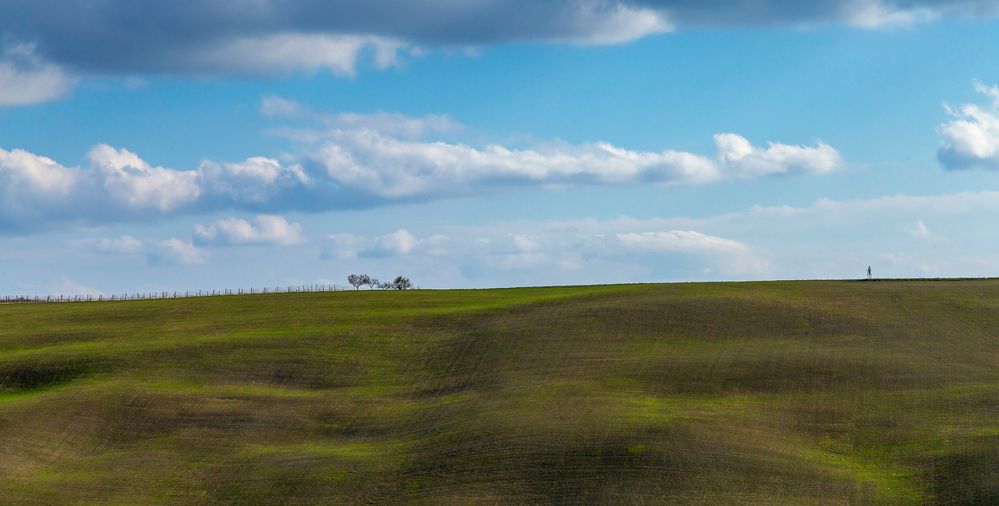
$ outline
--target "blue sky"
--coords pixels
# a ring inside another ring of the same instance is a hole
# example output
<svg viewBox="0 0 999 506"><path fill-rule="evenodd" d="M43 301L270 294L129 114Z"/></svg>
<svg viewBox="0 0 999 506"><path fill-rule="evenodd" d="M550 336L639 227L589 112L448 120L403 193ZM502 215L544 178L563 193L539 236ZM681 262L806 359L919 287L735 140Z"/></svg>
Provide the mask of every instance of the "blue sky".
<svg viewBox="0 0 999 506"><path fill-rule="evenodd" d="M23 2L0 2L0 272L0 293L98 293L342 282L351 271L387 278L406 273L420 286L437 288L622 282L860 277L868 264L883 277L992 276L999 274L999 244L994 223L999 215L999 70L992 55L999 44L999 3L971 0L937 2L853 0L731 2L558 0L528 3L492 0L467 4L435 0L416 8L401 2L182 2L152 8L119 1Z"/></svg>

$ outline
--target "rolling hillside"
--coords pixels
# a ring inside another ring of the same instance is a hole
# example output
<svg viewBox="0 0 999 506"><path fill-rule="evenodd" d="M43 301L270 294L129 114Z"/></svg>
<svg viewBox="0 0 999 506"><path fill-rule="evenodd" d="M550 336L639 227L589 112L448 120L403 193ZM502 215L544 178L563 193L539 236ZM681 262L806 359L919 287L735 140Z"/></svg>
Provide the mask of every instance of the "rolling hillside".
<svg viewBox="0 0 999 506"><path fill-rule="evenodd" d="M885 281L642 285L459 291L361 292L243 296L135 302L0 305L0 504L105 503L116 504L309 503L538 504L727 504L999 504L999 281Z"/></svg>

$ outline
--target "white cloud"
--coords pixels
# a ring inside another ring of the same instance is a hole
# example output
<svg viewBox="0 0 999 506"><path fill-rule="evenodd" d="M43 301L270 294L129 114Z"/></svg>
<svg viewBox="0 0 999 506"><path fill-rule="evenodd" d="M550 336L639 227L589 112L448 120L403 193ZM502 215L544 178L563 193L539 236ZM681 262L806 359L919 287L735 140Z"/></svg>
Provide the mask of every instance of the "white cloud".
<svg viewBox="0 0 999 506"><path fill-rule="evenodd" d="M60 281L48 290L49 294L54 295L73 296L77 295L86 296L97 296L102 295L101 291L73 280L69 278L63 277Z"/></svg>
<svg viewBox="0 0 999 506"><path fill-rule="evenodd" d="M990 260L999 253L999 243L991 237L992 222L999 211L999 192L969 192L927 196L893 195L870 199L848 200L821 199L808 206L798 207L783 206L755 207L746 211L699 219L672 219L654 220L648 224L664 228L691 227L703 232L732 238L753 246L768 256L775 272L782 278L849 277L859 276L867 265L873 265L882 277L922 275L945 276L992 275L999 271L999 263ZM907 262L879 263L889 255ZM947 230L946 238L933 230Z"/></svg>
<svg viewBox="0 0 999 506"><path fill-rule="evenodd" d="M584 29L578 34L568 37L570 41L583 44L601 44L606 45L623 43L649 36L668 32L674 29L673 24L661 10L597 1L576 2L575 22Z"/></svg>
<svg viewBox="0 0 999 506"><path fill-rule="evenodd" d="M707 234L691 230L672 230L668 231L616 233L617 241L628 250L652 252L662 254L677 254L690 255L700 259L705 264L701 268L703 273L718 273L731 276L762 275L772 272L772 267L766 258L747 245L739 241Z"/></svg>
<svg viewBox="0 0 999 506"><path fill-rule="evenodd" d="M64 167L51 159L21 150L0 150L0 228L25 229L62 222L98 223L146 219L150 217L210 211L218 209L264 207L277 205L273 202L288 193L307 194L310 181L301 166L294 164L285 166L273 159L255 157L236 163L203 162L197 170L181 170L152 166L133 152L101 144L95 147L88 153L89 167Z"/></svg>
<svg viewBox="0 0 999 506"><path fill-rule="evenodd" d="M938 240L938 238L935 234L931 232L929 228L922 219L918 219L906 228L906 232L911 236L922 241L932 242Z"/></svg>
<svg viewBox="0 0 999 506"><path fill-rule="evenodd" d="M91 164L99 172L99 181L108 196L132 209L155 209L162 212L167 212L198 199L201 191L197 181L197 174L192 171L180 171L159 167L152 167L134 153L124 149L118 150L107 145L102 144L93 148L88 155Z"/></svg>
<svg viewBox="0 0 999 506"><path fill-rule="evenodd" d="M362 236L351 234L330 234L328 240L321 252L321 258L330 259L352 259L358 257L359 252L367 246L368 239Z"/></svg>
<svg viewBox="0 0 999 506"><path fill-rule="evenodd" d="M469 226L442 226L421 230L409 229L417 244L401 265L398 257L337 256L338 267L376 273L405 264L405 273L425 286L508 286L550 284L606 283L677 280L861 278L870 264L878 277L921 276L993 276L999 273L999 237L994 234L994 218L999 212L999 191L922 196L896 195L857 200L820 200L802 207L780 206L754 207L743 211L700 218L668 217L499 222ZM370 245L376 237L340 233L338 240L348 235L350 247L359 252ZM435 257L426 242L436 234L450 238Z"/></svg>
<svg viewBox="0 0 999 506"><path fill-rule="evenodd" d="M237 163L219 163L208 161L202 162L197 172L200 187L215 201L256 204L264 204L285 190L308 186L311 180L299 164L283 165L276 160L264 157L252 157Z"/></svg>
<svg viewBox="0 0 999 506"><path fill-rule="evenodd" d="M201 250L189 241L184 241L177 238L170 238L156 244L154 248L149 252L148 257L149 262L155 264L180 265L196 265L204 263L204 258Z"/></svg>
<svg viewBox="0 0 999 506"><path fill-rule="evenodd" d="M259 110L261 114L267 117L296 117L304 115L309 111L299 102L274 95L267 95L262 98Z"/></svg>
<svg viewBox="0 0 999 506"><path fill-rule="evenodd" d="M219 220L210 225L196 225L194 235L194 244L201 246L210 245L238 245L261 244L291 245L302 242L301 225L297 223L289 223L284 217L272 215L261 215L254 218L252 223L243 219L233 218Z"/></svg>
<svg viewBox="0 0 999 506"><path fill-rule="evenodd" d="M448 228L445 233L436 233L421 237L404 230L380 237L368 237L351 234L332 234L323 257L350 262L389 262L398 256L407 255L407 266L436 266L439 271L450 265L458 266L469 279L507 277L506 284L528 284L570 282L612 282L663 279L670 275L680 277L702 276L706 272L737 278L766 274L771 269L766 258L753 248L738 241L693 231L644 232L659 224L643 220L573 220L564 222L523 222ZM377 248L380 254L369 254Z"/></svg>
<svg viewBox="0 0 999 506"><path fill-rule="evenodd" d="M421 139L429 135L454 133L464 129L463 125L446 115L428 115L420 117L411 117L396 113L378 112L369 114L347 113L338 113L334 114L313 110L299 102L275 95L268 95L261 98L260 111L264 116L275 118L305 120L322 127L298 128L280 128L269 131L274 136L308 143L332 136L341 131L371 130L403 139Z"/></svg>
<svg viewBox="0 0 999 506"><path fill-rule="evenodd" d="M238 210L270 214L291 211L316 211L384 205L399 201L425 200L498 191L523 186L546 187L572 185L701 185L720 181L788 174L822 174L844 166L838 151L820 141L815 147L772 143L760 148L734 133L715 136L717 151L713 157L682 151L634 151L602 142L575 144L556 142L521 149L492 143L481 147L451 141L426 139L461 127L443 115L415 118L379 113L372 115L343 114L323 117L321 121L336 125L299 147L299 153L286 155L284 163L265 157L250 157L240 162L224 163L204 160L192 171L151 165L134 152L101 144L90 150L87 167L65 167L50 159L21 150L0 151L0 212L0 228L25 230L55 223L75 222L88 224L152 219L164 216ZM288 110L287 104L272 105L276 109Z"/></svg>
<svg viewBox="0 0 999 506"><path fill-rule="evenodd" d="M947 106L946 110L954 119L940 125L937 130L943 139L937 157L945 167L951 169L980 168L999 169L999 88L987 86L975 80L975 88L978 93L991 99L992 103L983 107L973 104L965 104L957 108Z"/></svg>
<svg viewBox="0 0 999 506"><path fill-rule="evenodd" d="M990 86L980 80L976 79L973 81L973 85L976 92L991 99L994 106L999 107L999 86L994 85Z"/></svg>
<svg viewBox="0 0 999 506"><path fill-rule="evenodd" d="M994 0L783 0L704 1L672 0L537 0L531 2L486 0L348 1L299 0L295 2L211 0L150 6L129 0L59 2L57 10L46 2L19 2L7 6L0 20L0 32L12 40L34 41L52 65L29 68L2 66L0 73L15 82L32 82L35 86L0 87L11 103L32 103L64 94L73 84L58 68L77 69L84 75L113 74L123 76L153 74L196 75L269 74L325 71L351 77L365 64L378 68L393 67L405 52L416 55L435 50L454 53L477 51L484 47L528 41L580 44L619 44L676 30L719 27L849 25L869 29L915 26L939 18L992 19L999 11Z"/></svg>
<svg viewBox="0 0 999 506"><path fill-rule="evenodd" d="M451 242L451 238L443 234L436 234L419 241L420 245L427 254L431 256L441 257L446 256L449 252L449 243Z"/></svg>
<svg viewBox="0 0 999 506"><path fill-rule="evenodd" d="M144 246L141 241L129 235L124 235L118 238L101 238L94 243L94 246L97 251L104 253L124 253L122 254L138 253L142 251Z"/></svg>
<svg viewBox="0 0 999 506"><path fill-rule="evenodd" d="M847 200L822 199L801 207L781 206L755 207L737 212L697 218L680 217L502 221L473 225L406 226L361 233L336 234L323 244L323 256L332 262L311 265L308 258L274 270L276 276L315 272L366 272L380 277L401 274L411 277L423 286L452 287L743 279L860 278L869 264L880 278L904 276L982 276L999 274L999 237L994 232L995 215L999 215L999 191L924 196L891 195L873 199ZM166 244L155 240L143 240L143 251L153 263L197 263L201 258L221 267L231 259L218 250L201 250L188 241L175 239ZM247 250L239 254L262 266L274 260L261 251ZM48 250L37 262L73 265ZM9 248L42 238L21 238L10 241ZM29 257L6 256L7 261L30 262ZM80 243L92 251L99 241ZM119 243L117 234L105 244ZM238 277L225 282L238 285ZM220 267L219 272L239 272ZM69 270L57 274L73 276Z"/></svg>
<svg viewBox="0 0 999 506"><path fill-rule="evenodd" d="M370 130L404 139L418 139L435 134L444 134L456 132L463 128L462 124L445 115L429 115L421 117L411 117L395 113L378 112L371 114L343 113L332 115L325 115L321 116L323 123L330 127L335 135L336 130Z"/></svg>
<svg viewBox="0 0 999 506"><path fill-rule="evenodd" d="M457 143L408 141L370 129L332 131L330 139L313 154L313 159L324 167L327 175L339 184L387 198L469 192L477 187L525 184L623 184L654 183L668 185L704 184L732 177L741 178L800 172L809 173L829 172L842 166L842 161L836 149L820 142L815 148L772 143L765 149L753 147L745 138L732 134L717 135L718 159L681 151L644 152L628 150L605 143L562 145L532 149L512 149L498 144L479 148Z"/></svg>
<svg viewBox="0 0 999 506"><path fill-rule="evenodd" d="M719 134L714 136L719 157L734 177L755 177L794 173L805 173L818 174L831 172L842 167L843 162L838 152L827 144L820 142L814 147L789 145L771 142L766 149L753 147L748 140L736 134Z"/></svg>
<svg viewBox="0 0 999 506"><path fill-rule="evenodd" d="M370 53L370 60L379 70L396 65L398 51L407 45L402 42L385 37L323 34L282 33L260 36L245 37L224 41L219 45L190 56L192 65L214 74L220 71L255 74L278 73L288 73L300 70L310 72L325 70L341 76L355 76L359 59Z"/></svg>
<svg viewBox="0 0 999 506"><path fill-rule="evenodd" d="M621 244L629 248L668 252L705 253L741 253L750 250L745 244L732 240L708 235L693 231L675 230L671 231L617 234L616 237Z"/></svg>
<svg viewBox="0 0 999 506"><path fill-rule="evenodd" d="M46 221L54 213L63 214L74 205L77 197L74 193L80 177L77 171L63 167L51 159L20 150L6 151L0 148L0 230L6 224L10 227L17 227L26 224Z"/></svg>
<svg viewBox="0 0 999 506"><path fill-rule="evenodd" d="M845 19L850 25L868 29L875 29L899 27L908 27L932 21L941 14L937 11L928 7L901 8L889 3L878 0L853 0L845 4Z"/></svg>
<svg viewBox="0 0 999 506"><path fill-rule="evenodd" d="M375 257L398 256L406 255L412 252L417 246L419 242L410 232L404 229L400 229L394 232L374 239L370 245L360 252L361 256Z"/></svg>
<svg viewBox="0 0 999 506"><path fill-rule="evenodd" d="M67 196L77 181L78 176L74 171L61 166L50 158L35 155L26 151L17 149L9 151L0 149L0 176L3 182L2 188L8 192L11 199L15 197L16 193L25 192L37 197L49 196L58 198Z"/></svg>
<svg viewBox="0 0 999 506"><path fill-rule="evenodd" d="M321 254L321 258L334 259L343 259L366 258L370 259L391 258L409 255L417 253L438 256L445 254L444 246L448 240L447 236L440 235L419 239L405 229L399 229L391 233L374 237L345 233L333 234L329 235Z"/></svg>
<svg viewBox="0 0 999 506"><path fill-rule="evenodd" d="M60 98L70 92L75 84L75 80L67 75L59 66L42 61L35 53L35 46L26 44L15 44L5 49L0 60L0 108L12 106L32 105Z"/></svg>
<svg viewBox="0 0 999 506"><path fill-rule="evenodd" d="M523 252L528 252L537 251L541 246L537 240L528 236L520 234L512 236L512 243L517 250Z"/></svg>

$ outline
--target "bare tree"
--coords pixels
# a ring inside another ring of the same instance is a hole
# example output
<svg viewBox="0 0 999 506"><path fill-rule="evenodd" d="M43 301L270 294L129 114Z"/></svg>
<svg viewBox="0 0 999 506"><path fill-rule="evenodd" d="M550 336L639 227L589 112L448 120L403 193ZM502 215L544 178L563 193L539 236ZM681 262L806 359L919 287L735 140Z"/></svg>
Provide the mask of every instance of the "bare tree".
<svg viewBox="0 0 999 506"><path fill-rule="evenodd" d="M365 279L366 275L356 274L350 274L347 278L349 284L353 286L356 289L365 284Z"/></svg>
<svg viewBox="0 0 999 506"><path fill-rule="evenodd" d="M366 274L350 274L347 278L349 284L357 289L361 286L368 286L371 290L375 288L389 290L387 289L404 290L411 289L413 286L409 278L402 276L398 276L391 282L382 282Z"/></svg>

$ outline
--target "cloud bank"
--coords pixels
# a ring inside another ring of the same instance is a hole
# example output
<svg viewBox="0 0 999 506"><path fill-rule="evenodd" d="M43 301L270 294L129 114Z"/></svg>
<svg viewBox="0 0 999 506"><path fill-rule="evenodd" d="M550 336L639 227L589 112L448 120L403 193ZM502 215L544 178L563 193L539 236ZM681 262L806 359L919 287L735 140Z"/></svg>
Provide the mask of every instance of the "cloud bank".
<svg viewBox="0 0 999 506"><path fill-rule="evenodd" d="M300 224L290 222L282 216L274 215L258 215L249 220L232 217L218 220L208 225L195 225L193 233L189 239L173 237L166 239L140 239L127 234L117 237L107 237L70 241L70 245L81 245L105 255L143 255L150 265L172 265L191 266L205 263L207 249L211 248L237 246L266 246L285 247L298 245L305 242Z"/></svg>
<svg viewBox="0 0 999 506"><path fill-rule="evenodd" d="M878 277L995 275L999 268L999 243L991 227L999 207L999 192L970 192L927 196L893 195L870 199L846 200L822 199L801 207L769 206L701 218L670 217L498 222L465 226L437 226L422 230L404 229L414 240L414 247L381 256L360 255L383 235L333 234L327 238L323 257L334 269L377 272L401 266L424 286L513 286L529 284L564 284L729 279L861 278L870 264Z"/></svg>
<svg viewBox="0 0 999 506"><path fill-rule="evenodd" d="M201 246L218 245L222 246L264 244L287 245L297 244L303 241L300 224L290 223L283 217L274 215L261 215L254 218L252 222L237 218L229 218L217 221L209 225L197 225L194 234L194 244Z"/></svg>
<svg viewBox="0 0 999 506"><path fill-rule="evenodd" d="M84 280L101 261L119 285L98 287L109 290L134 289L135 269L156 280L153 289L284 284L341 282L349 272L365 272L378 276L405 274L424 287L467 287L702 280L861 278L869 264L877 277L924 276L981 276L999 273L999 238L993 233L995 216L999 211L999 192L971 192L928 196L897 195L855 200L819 200L807 205L754 207L738 212L696 218L666 217L500 221L468 225L416 223L401 221L375 228L370 224L317 222L308 226L313 235L300 244L263 243L234 252L215 244L196 245L197 235L168 238L131 238L125 225L108 238L66 242L66 248L53 248L38 237L8 241L0 256L29 269L10 272L23 283L37 282L38 274ZM144 258L156 268L139 267L131 260ZM274 263L276 253L296 261ZM243 219L253 227L255 218Z"/></svg>
<svg viewBox="0 0 999 506"><path fill-rule="evenodd" d="M4 15L0 17L0 39L10 44L35 44L42 60L73 73L216 75L330 71L337 75L352 76L361 64L383 69L395 64L401 53L436 47L457 48L529 41L580 44L616 44L684 28L710 26L785 26L802 27L837 24L873 29L911 26L948 16L993 17L999 8L990 0L758 0L750 2L711 2L684 0L479 0L472 2L430 0L416 3L402 0L304 0L292 2L272 0L185 0L139 4L130 0L16 0L4 3Z"/></svg>
<svg viewBox="0 0 999 506"><path fill-rule="evenodd" d="M752 177L757 175L828 172L840 166L839 155L824 143L815 148L774 144L763 150L751 146L746 139L733 134L716 137L719 158L715 160L698 154L677 151L637 152L602 143L520 150L493 144L480 149L462 144L405 141L373 131L338 132L310 156L311 161L321 167L329 178L344 186L355 188L372 195L389 198L423 195L462 194L485 185L546 184L618 184L657 183L671 185L692 185L709 183L732 177ZM734 150L730 144L739 144Z"/></svg>
<svg viewBox="0 0 999 506"><path fill-rule="evenodd" d="M52 159L22 150L0 151L0 230L27 232L65 223L92 224L148 220L184 214L201 214L230 210L269 214L296 211L316 212L481 194L505 189L559 185L697 185L729 180L799 174L823 174L843 167L839 153L825 143L803 146L772 143L760 148L737 134L715 135L716 153L712 156L673 150L655 152L630 150L602 142L579 144L554 143L532 148L516 148L495 144L479 146L434 139L438 133L452 130L456 123L444 117L410 118L382 113L374 115L339 115L331 117L328 129L308 133L296 152L282 161L265 157L251 157L239 162L202 161L194 170L155 166L129 150L99 144L89 152L87 167L64 166ZM231 241L266 223L249 226L230 223L207 228L202 241ZM296 111L291 105L271 100L263 105L283 114Z"/></svg>
<svg viewBox="0 0 999 506"><path fill-rule="evenodd" d="M382 236L367 236L351 234L334 234L329 236L322 257L340 262L383 262L420 268L437 265L439 271L446 271L448 266L459 271L456 275L469 279L496 276L513 276L528 283L569 281L574 278L579 282L600 281L592 277L596 273L605 273L607 280L633 279L640 272L670 272L687 278L709 274L738 278L764 276L771 272L771 265L757 250L739 241L690 230L648 230L658 224L636 220L575 220L563 222L500 223L490 226L452 227L443 232L421 237L404 229Z"/></svg>

